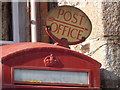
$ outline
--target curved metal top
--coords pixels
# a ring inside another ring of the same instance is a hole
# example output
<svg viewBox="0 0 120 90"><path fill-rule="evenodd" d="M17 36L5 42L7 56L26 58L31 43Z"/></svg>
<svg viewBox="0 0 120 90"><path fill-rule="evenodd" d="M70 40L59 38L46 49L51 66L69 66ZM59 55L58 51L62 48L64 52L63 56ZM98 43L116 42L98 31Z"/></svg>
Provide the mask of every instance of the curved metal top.
<svg viewBox="0 0 120 90"><path fill-rule="evenodd" d="M101 67L101 64L95 60L83 54L79 53L75 51L73 51L67 48L55 45L45 43L35 42L27 42L23 43L19 43L7 45L1 46L0 47L1 53L0 51L1 56L0 56L2 64L3 63L5 62L16 55L22 55L26 53L30 53L35 52L48 50L56 52L61 52L67 54L72 55L76 57L80 57L79 58L84 60L94 65L99 68Z"/></svg>

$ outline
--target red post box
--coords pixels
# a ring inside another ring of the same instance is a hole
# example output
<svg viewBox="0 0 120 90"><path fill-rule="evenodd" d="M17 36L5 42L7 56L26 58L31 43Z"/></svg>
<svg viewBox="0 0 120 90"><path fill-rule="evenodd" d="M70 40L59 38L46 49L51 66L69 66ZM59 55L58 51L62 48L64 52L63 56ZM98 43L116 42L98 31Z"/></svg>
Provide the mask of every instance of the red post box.
<svg viewBox="0 0 120 90"><path fill-rule="evenodd" d="M1 63L2 67L2 71L0 73L0 77L2 74L2 88L22 88L22 90L26 89L27 88L33 88L33 90L36 88L40 88L40 90L53 90L51 89L57 90L61 89L62 90L66 89L73 90L99 90L100 88L100 68L101 64L95 60L87 56L82 54L63 47L49 44L41 43L17 43L19 44L14 44L2 46L0 47L2 50Z"/></svg>

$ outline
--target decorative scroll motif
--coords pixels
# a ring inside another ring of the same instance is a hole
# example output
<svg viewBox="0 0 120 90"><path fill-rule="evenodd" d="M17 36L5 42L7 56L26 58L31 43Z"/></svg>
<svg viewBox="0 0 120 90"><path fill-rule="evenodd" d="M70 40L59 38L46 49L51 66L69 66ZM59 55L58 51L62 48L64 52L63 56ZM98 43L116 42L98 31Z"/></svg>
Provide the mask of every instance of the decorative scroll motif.
<svg viewBox="0 0 120 90"><path fill-rule="evenodd" d="M48 55L50 56L45 57L44 62L45 66L49 67L53 67L58 65L59 64L59 60L57 59L55 59L57 58L53 56L53 54Z"/></svg>

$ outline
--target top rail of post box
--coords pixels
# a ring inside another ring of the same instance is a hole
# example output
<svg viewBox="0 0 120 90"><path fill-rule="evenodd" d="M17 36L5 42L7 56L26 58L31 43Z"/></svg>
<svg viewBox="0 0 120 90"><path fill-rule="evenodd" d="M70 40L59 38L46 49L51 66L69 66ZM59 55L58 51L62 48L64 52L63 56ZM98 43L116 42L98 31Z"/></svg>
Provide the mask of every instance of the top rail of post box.
<svg viewBox="0 0 120 90"><path fill-rule="evenodd" d="M9 45L1 46L0 47L1 52L0 53L1 53L0 58L1 58L1 62L3 63L11 58L17 55L22 55L26 53L31 53L43 51L47 50L50 51L60 52L75 56L87 61L99 68L101 67L101 64L95 60L90 57L87 56L78 52L71 50L67 48L55 45L45 43L35 42L31 43L33 42L26 42L24 43L18 43Z"/></svg>

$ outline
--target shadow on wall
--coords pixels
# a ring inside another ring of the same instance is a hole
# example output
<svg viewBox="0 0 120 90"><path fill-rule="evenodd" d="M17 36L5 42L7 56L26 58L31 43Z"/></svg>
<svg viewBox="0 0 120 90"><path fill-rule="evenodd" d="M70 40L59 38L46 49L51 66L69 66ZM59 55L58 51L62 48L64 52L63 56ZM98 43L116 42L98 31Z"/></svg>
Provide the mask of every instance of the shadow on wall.
<svg viewBox="0 0 120 90"><path fill-rule="evenodd" d="M101 86L102 90L120 90L120 77L114 74L114 73L104 69L101 69L100 72L101 76L100 74L101 82ZM114 78L113 79L113 77L114 77Z"/></svg>

